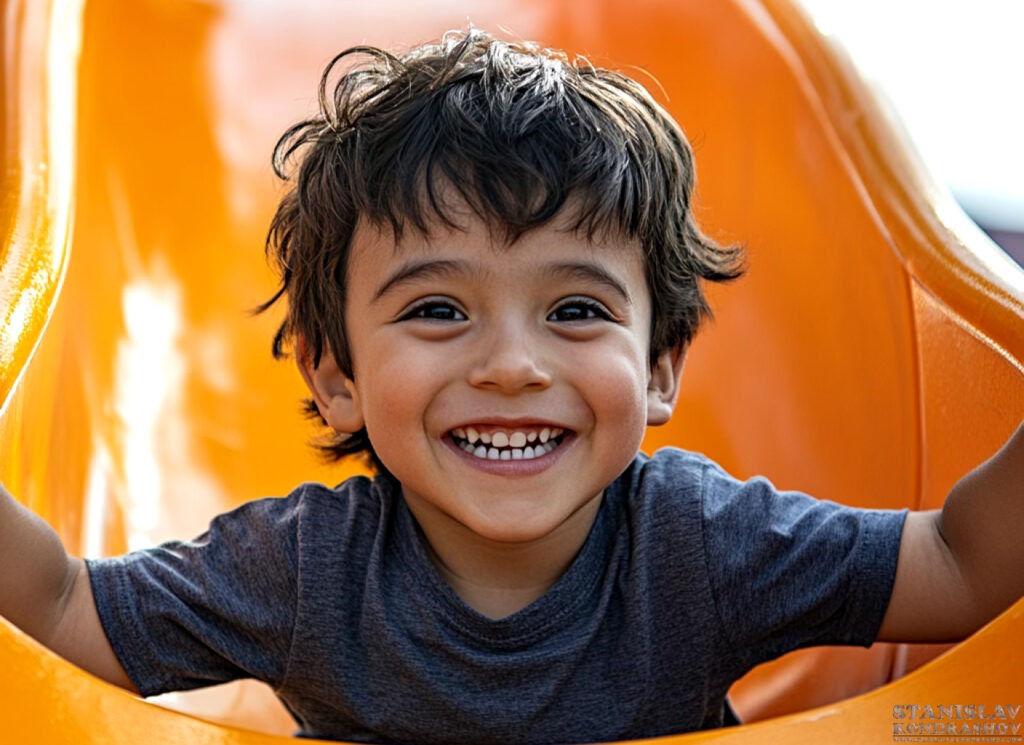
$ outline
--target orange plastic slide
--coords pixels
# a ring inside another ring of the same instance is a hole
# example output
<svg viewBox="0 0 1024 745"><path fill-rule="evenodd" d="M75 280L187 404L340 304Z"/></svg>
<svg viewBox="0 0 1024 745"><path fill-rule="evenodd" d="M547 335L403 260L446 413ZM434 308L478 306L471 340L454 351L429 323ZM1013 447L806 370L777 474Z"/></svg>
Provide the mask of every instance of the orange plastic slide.
<svg viewBox="0 0 1024 745"><path fill-rule="evenodd" d="M319 72L334 52L358 42L401 48L469 23L567 49L635 74L670 108L695 144L699 172L698 217L714 236L749 245L750 275L712 295L717 317L692 348L674 425L650 432L649 448L669 443L706 452L739 476L765 473L780 486L865 506L935 507L958 476L994 451L1024 416L1024 273L996 250L928 176L885 111L848 63L802 12L783 0L464 0L248 2L236 0L4 0L2 18L2 167L0 178L0 482L55 526L72 552L98 556L200 532L213 514L256 496L285 493L303 479L337 482L353 470L318 466L298 406L303 387L291 365L273 362L268 349L276 318L247 315L275 286L261 255L265 232L279 191L268 165L271 147L284 128L313 109ZM811 650L757 670L733 691L742 717L762 723L677 739L739 743L888 743L922 723L911 707L1024 705L1024 606L1023 601L969 639L932 661L937 649L877 645L869 650ZM160 703L222 722L215 724L139 700L76 670L0 619L0 740L6 743L195 743L251 745L282 742L277 735L293 727L261 688L235 684L209 694L165 697Z"/></svg>

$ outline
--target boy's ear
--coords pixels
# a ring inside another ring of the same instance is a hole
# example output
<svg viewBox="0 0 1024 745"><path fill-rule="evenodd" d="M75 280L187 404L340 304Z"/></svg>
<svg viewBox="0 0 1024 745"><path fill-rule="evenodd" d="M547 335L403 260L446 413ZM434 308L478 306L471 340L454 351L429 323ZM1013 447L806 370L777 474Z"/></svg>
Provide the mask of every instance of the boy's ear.
<svg viewBox="0 0 1024 745"><path fill-rule="evenodd" d="M679 384L685 360L685 346L679 345L661 354L653 366L647 392L647 424L655 426L667 423L671 417L675 407L679 392Z"/></svg>
<svg viewBox="0 0 1024 745"><path fill-rule="evenodd" d="M365 427L359 397L353 381L341 371L332 353L326 349L322 353L319 365L314 367L311 353L304 340L300 339L296 346L296 360L301 374L321 415L330 427L341 433L352 434Z"/></svg>

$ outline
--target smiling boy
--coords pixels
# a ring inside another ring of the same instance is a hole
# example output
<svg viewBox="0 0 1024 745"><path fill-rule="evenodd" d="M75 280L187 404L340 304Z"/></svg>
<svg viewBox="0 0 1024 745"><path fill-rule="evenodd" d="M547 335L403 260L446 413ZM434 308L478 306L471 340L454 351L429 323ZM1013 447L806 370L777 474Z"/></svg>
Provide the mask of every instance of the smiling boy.
<svg viewBox="0 0 1024 745"><path fill-rule="evenodd" d="M668 449L649 456L638 452L646 426L666 423L673 411L686 350L707 310L700 283L738 277L739 252L717 246L699 232L688 209L694 174L690 150L677 126L635 81L555 53L469 31L397 58L376 49L352 49L334 62L365 52L370 61L347 70L328 96L329 67L322 84L320 114L289 129L274 154L279 174L292 157L301 156L294 184L274 217L268 247L283 276L280 290L264 308L285 297L288 313L273 345L278 357L292 350L311 393L310 410L330 428L324 450L334 458L364 453L379 472L332 487L306 483L284 499L256 500L216 519L201 537L111 559L82 561L67 556L52 531L5 494L0 501L0 611L64 656L107 680L147 695L253 676L272 685L307 735L356 741L407 743L563 743L640 738L720 726L729 685L755 665L805 645L962 638L1000 611L1023 592L1024 430L955 487L941 513L858 510L775 489L764 478L738 482L701 455Z"/></svg>
<svg viewBox="0 0 1024 745"><path fill-rule="evenodd" d="M652 370L648 363L651 310L639 244L619 238L593 242L556 223L524 234L512 248L493 235L478 217L461 213L466 228L434 228L435 236L408 234L396 244L389 229L357 228L348 264L347 335L354 354L352 380L328 361L316 367L303 357L302 370L327 423L341 433L365 428L376 454L402 486L402 496L425 535L447 580L469 605L492 617L508 616L541 595L566 568L590 531L604 487L623 471L637 454L646 424L667 421L677 378L669 357Z"/></svg>

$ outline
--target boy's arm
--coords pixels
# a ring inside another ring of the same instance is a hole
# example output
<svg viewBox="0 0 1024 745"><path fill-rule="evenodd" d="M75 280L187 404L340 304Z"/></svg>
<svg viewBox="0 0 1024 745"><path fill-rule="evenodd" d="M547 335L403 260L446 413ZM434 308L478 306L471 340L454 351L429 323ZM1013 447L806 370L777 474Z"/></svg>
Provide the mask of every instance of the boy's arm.
<svg viewBox="0 0 1024 745"><path fill-rule="evenodd" d="M0 614L58 654L104 680L133 691L133 686L106 638L96 608L85 564L82 560L68 556L58 536L42 519L20 504L0 484Z"/></svg>
<svg viewBox="0 0 1024 745"><path fill-rule="evenodd" d="M956 641L972 633L1024 595L1024 424L997 454L962 478L950 492L941 511L909 513L904 529L892 596L879 633L880 641Z"/></svg>

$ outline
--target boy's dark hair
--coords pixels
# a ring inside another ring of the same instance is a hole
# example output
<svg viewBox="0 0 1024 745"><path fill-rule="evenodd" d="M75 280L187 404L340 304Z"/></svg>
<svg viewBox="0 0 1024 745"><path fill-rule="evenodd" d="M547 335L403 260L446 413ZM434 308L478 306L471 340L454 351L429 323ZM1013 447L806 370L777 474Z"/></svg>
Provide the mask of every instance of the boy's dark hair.
<svg viewBox="0 0 1024 745"><path fill-rule="evenodd" d="M397 238L408 228L427 236L432 223L459 228L444 197L453 193L509 243L567 209L572 228L591 238L608 231L642 243L653 310L651 361L675 346L687 346L709 309L700 280L725 281L740 275L741 249L719 247L699 231L689 209L694 177L692 151L678 126L641 85L621 74L530 44L500 41L480 30L447 33L438 43L418 47L401 58L374 47L353 47L335 57L324 72L319 89L320 113L289 128L277 143L272 160L276 175L287 180L289 161L302 152L295 184L283 199L271 223L266 248L281 273L281 287L258 311L287 296L287 315L272 343L278 359L301 338L315 366L328 349L348 378L354 376L344 317L348 255L357 222L391 228ZM350 436L336 434L319 444L330 460L364 452L380 468L364 429ZM329 80L340 62L359 56L369 59L346 71L330 90ZM316 417L316 407L308 400L307 411Z"/></svg>

